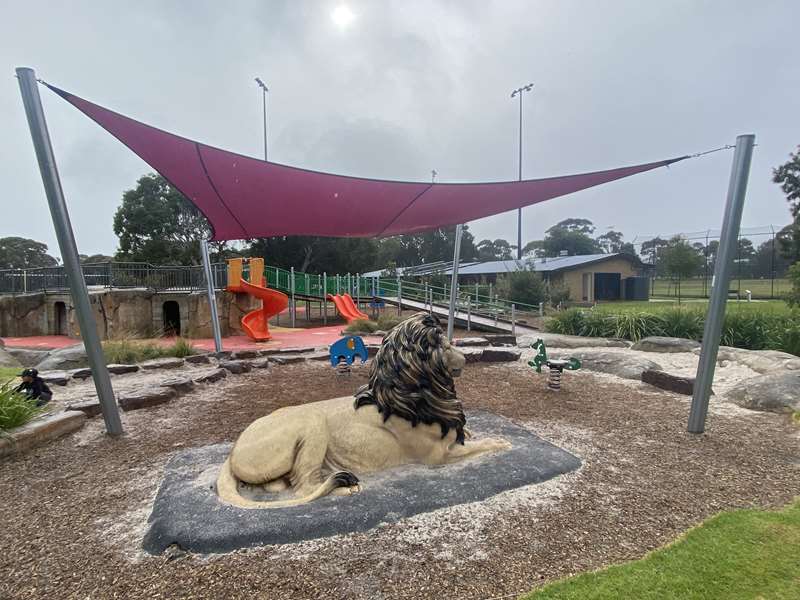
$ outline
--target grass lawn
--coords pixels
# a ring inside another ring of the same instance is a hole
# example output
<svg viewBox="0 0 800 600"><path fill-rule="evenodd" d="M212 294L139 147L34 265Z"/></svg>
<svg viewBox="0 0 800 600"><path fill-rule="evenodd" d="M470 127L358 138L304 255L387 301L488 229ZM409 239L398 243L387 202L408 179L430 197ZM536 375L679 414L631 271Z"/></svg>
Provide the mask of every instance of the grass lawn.
<svg viewBox="0 0 800 600"><path fill-rule="evenodd" d="M743 297L746 290L751 290L753 297L768 298L773 296L777 297L790 291L792 287L790 281L786 278L772 280L768 279L736 279L735 272L729 286L729 290L738 290ZM710 276L704 287L704 279L694 279L684 280L680 282L681 295L699 297L710 292ZM677 289L674 281L667 279L656 279L651 289L651 296L677 296Z"/></svg>
<svg viewBox="0 0 800 600"><path fill-rule="evenodd" d="M679 305L677 301L662 300L653 300L649 301L622 301L599 303L594 310L617 314L631 312L643 312L656 313L679 307L706 312L708 303L706 300L683 300ZM755 301L751 302L732 300L727 301L726 312L766 312L772 314L787 314L791 311L785 301L779 300Z"/></svg>
<svg viewBox="0 0 800 600"><path fill-rule="evenodd" d="M657 599L795 599L800 597L800 499L781 511L740 510L719 514L689 532L675 543L654 552L640 560L573 577L547 586L526 596L526 600L565 599L607 599L634 598L638 600Z"/></svg>
<svg viewBox="0 0 800 600"><path fill-rule="evenodd" d="M21 368L19 367L0 367L0 385L1 385L9 380L14 379L20 374Z"/></svg>

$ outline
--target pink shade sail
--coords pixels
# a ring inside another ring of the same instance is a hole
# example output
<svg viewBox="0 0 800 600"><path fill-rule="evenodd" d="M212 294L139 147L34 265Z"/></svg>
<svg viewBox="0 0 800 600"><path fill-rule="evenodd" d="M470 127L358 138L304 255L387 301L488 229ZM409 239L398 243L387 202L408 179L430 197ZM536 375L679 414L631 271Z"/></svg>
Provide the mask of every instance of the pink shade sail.
<svg viewBox="0 0 800 600"><path fill-rule="evenodd" d="M99 124L132 150L186 196L207 218L214 232L212 239L218 241L292 235L343 237L374 237L418 232L463 223L527 206L677 162L688 156L603 171L542 179L491 183L439 183L391 181L351 177L312 171L265 161L226 151L162 131L47 84L51 89Z"/></svg>

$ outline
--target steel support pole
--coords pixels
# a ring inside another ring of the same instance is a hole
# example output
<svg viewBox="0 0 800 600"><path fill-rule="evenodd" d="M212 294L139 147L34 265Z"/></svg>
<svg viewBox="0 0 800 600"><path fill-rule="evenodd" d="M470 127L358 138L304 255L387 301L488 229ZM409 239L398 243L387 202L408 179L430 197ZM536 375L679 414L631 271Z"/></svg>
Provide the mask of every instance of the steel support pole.
<svg viewBox="0 0 800 600"><path fill-rule="evenodd" d="M79 256L64 196L41 102L34 70L29 68L17 68L16 73L37 159L47 198L71 295L76 309L80 330L103 415L107 433L113 436L121 435L123 431L118 408L111 383L80 263Z"/></svg>
<svg viewBox="0 0 800 600"><path fill-rule="evenodd" d="M453 340L453 335L455 314L456 296L460 255L462 233L463 231L463 225L459 224L456 228L455 234L454 255L451 278L447 330L448 339Z"/></svg>
<svg viewBox="0 0 800 600"><path fill-rule="evenodd" d="M737 137L719 246L717 254L710 299L705 324L701 351L694 388L692 403L688 423L688 432L693 433L704 433L709 400L725 312L733 258L737 251L739 231L753 151L755 135L749 134Z"/></svg>
<svg viewBox="0 0 800 600"><path fill-rule="evenodd" d="M295 275L294 268L292 265L290 272L291 303L290 315L291 323L291 327L294 328L296 320L296 311L295 288Z"/></svg>
<svg viewBox="0 0 800 600"><path fill-rule="evenodd" d="M221 335L215 291L215 284L210 261L208 245L207 240L201 240L201 254L206 282L207 294L210 310L211 324L215 346L216 353L222 352L223 348L222 344Z"/></svg>

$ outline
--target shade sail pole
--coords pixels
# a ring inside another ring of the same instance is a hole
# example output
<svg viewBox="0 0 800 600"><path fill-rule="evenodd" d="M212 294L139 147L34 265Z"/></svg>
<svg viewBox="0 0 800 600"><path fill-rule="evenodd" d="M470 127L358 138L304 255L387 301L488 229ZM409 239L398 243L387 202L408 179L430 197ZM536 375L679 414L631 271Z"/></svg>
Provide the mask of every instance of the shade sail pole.
<svg viewBox="0 0 800 600"><path fill-rule="evenodd" d="M206 282L208 300L209 304L211 323L215 346L215 350L218 354L223 351L220 326L219 321L215 290L215 284L210 261L208 243L206 240L201 240L201 253Z"/></svg>
<svg viewBox="0 0 800 600"><path fill-rule="evenodd" d="M447 336L450 341L453 337L456 300L456 296L461 244L463 225L459 224L456 228L455 234L454 253L450 291L447 331Z"/></svg>
<svg viewBox="0 0 800 600"><path fill-rule="evenodd" d="M119 412L112 387L81 267L77 248L61 184L38 90L35 72L29 68L17 68L16 73L39 167L72 298L75 306L81 334L104 419L107 434L117 436L123 433Z"/></svg>
<svg viewBox="0 0 800 600"><path fill-rule="evenodd" d="M733 259L737 252L739 231L749 174L755 136L749 134L737 136L727 198L708 309L704 328L702 348L698 365L688 426L689 433L704 433L705 424L726 306Z"/></svg>

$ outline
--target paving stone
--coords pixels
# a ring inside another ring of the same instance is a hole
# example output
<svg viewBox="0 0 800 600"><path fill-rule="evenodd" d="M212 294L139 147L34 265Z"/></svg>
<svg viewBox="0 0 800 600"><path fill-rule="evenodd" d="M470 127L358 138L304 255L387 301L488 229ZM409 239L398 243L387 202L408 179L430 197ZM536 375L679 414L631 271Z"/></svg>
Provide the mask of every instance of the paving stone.
<svg viewBox="0 0 800 600"><path fill-rule="evenodd" d="M195 386L194 382L191 378L179 377L169 379L161 382L160 387L170 388L176 391L179 395L187 393L193 390Z"/></svg>
<svg viewBox="0 0 800 600"><path fill-rule="evenodd" d="M230 358L234 360L251 359L255 358L259 356L259 351L252 349L247 349L243 350L238 350L233 352Z"/></svg>
<svg viewBox="0 0 800 600"><path fill-rule="evenodd" d="M166 403L177 396L177 392L170 388L152 387L143 389L137 392L128 393L118 398L118 402L121 408L125 411L132 411Z"/></svg>
<svg viewBox="0 0 800 600"><path fill-rule="evenodd" d="M122 364L111 364L107 366L108 371L113 374L122 374L133 373L139 371L140 367L138 365Z"/></svg>
<svg viewBox="0 0 800 600"><path fill-rule="evenodd" d="M689 377L676 376L660 370L652 369L643 370L641 377L643 382L650 384L665 390L689 396L693 395L695 378Z"/></svg>
<svg viewBox="0 0 800 600"><path fill-rule="evenodd" d="M227 371L223 368L218 368L207 371L203 374L193 379L197 383L212 383L221 380L227 376Z"/></svg>
<svg viewBox="0 0 800 600"><path fill-rule="evenodd" d="M480 347L489 346L490 342L487 338L483 337L467 337L463 338L458 338L454 339L454 345L458 347Z"/></svg>
<svg viewBox="0 0 800 600"><path fill-rule="evenodd" d="M300 355L295 355L277 356L273 355L268 357L269 360L274 363L279 365L283 365L297 363L305 361L304 357Z"/></svg>
<svg viewBox="0 0 800 600"><path fill-rule="evenodd" d="M70 377L70 374L64 371L50 371L52 372L40 373L40 377L49 385L66 386Z"/></svg>
<svg viewBox="0 0 800 600"><path fill-rule="evenodd" d="M485 337L489 342L491 346L506 346L508 345L513 346L517 346L517 340L516 336L508 334L487 334Z"/></svg>
<svg viewBox="0 0 800 600"><path fill-rule="evenodd" d="M240 374L248 372L252 370L252 365L248 361L240 360L229 360L227 361L220 361L219 366L225 369L233 374Z"/></svg>
<svg viewBox="0 0 800 600"><path fill-rule="evenodd" d="M179 368L184 365L184 360L180 358L168 357L170 358L161 358L145 361L140 363L140 367L145 370L164 369L170 369Z"/></svg>
<svg viewBox="0 0 800 600"><path fill-rule="evenodd" d="M208 354L198 354L196 355L190 355L185 357L184 360L186 363L193 364L210 364L210 359Z"/></svg>
<svg viewBox="0 0 800 600"><path fill-rule="evenodd" d="M0 456L23 452L67 434L71 433L83 427L86 420L86 415L77 411L67 411L32 421L20 427L7 432L0 438Z"/></svg>
<svg viewBox="0 0 800 600"><path fill-rule="evenodd" d="M513 347L487 347L482 350L480 361L483 362L510 362L519 361L521 354L521 350Z"/></svg>
<svg viewBox="0 0 800 600"><path fill-rule="evenodd" d="M67 405L65 409L67 411L80 411L90 418L101 414L102 412L101 406L99 400L95 398L95 399L71 404Z"/></svg>
<svg viewBox="0 0 800 600"><path fill-rule="evenodd" d="M84 380L92 377L92 372L90 368L81 368L70 371L70 375L73 379L77 379Z"/></svg>
<svg viewBox="0 0 800 600"><path fill-rule="evenodd" d="M465 357L467 363L476 363L481 361L484 352L484 348L480 347L464 347L459 349Z"/></svg>

